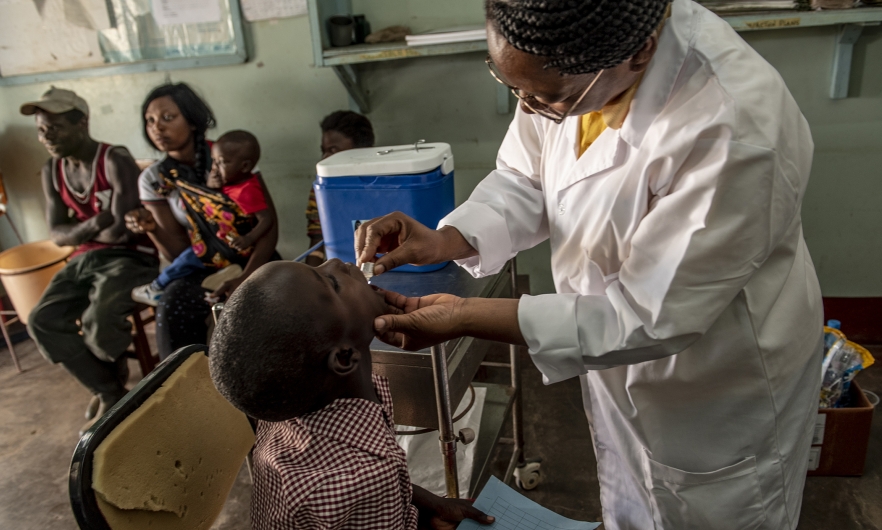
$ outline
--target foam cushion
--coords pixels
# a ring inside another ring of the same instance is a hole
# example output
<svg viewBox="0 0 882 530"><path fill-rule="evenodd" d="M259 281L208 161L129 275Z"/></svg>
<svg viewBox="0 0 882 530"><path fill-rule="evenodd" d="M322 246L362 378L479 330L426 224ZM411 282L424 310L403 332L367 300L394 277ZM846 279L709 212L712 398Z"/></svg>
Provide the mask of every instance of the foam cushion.
<svg viewBox="0 0 882 530"><path fill-rule="evenodd" d="M196 353L183 363L145 403L123 421L95 450L93 464L93 487L102 513L112 529L209 529L221 510L243 461L254 443L254 435L246 416L231 405L217 392L209 376L208 359L204 354Z"/></svg>

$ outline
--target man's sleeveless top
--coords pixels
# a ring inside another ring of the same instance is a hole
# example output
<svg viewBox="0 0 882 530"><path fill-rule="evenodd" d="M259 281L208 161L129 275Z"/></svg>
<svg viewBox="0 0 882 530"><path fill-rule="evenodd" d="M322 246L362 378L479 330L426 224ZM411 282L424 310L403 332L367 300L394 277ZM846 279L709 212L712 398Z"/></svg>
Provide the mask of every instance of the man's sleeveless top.
<svg viewBox="0 0 882 530"><path fill-rule="evenodd" d="M102 211L110 209L114 191L109 182L106 175L107 159L111 150L116 147L104 143L100 143L92 164L90 181L83 191L78 191L71 185L64 168L64 162L62 158L55 159L53 166L53 183L63 202L72 212L78 222L83 222L93 217ZM110 248L119 249L129 249L156 256L156 249L152 243L146 235L140 235L133 242L126 245L111 245L94 241L88 241L78 246L76 250L71 257L90 251Z"/></svg>

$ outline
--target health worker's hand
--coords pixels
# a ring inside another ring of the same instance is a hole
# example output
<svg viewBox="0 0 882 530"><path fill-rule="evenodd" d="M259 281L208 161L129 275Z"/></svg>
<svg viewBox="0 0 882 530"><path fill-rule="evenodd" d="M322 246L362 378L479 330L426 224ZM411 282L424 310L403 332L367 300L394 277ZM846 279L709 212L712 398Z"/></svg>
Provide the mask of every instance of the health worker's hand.
<svg viewBox="0 0 882 530"><path fill-rule="evenodd" d="M409 297L385 290L385 298L387 305L401 313L383 315L375 319L374 326L376 336L386 343L405 350L414 351L445 342L462 335L462 309L466 299L447 294L438 294L420 297Z"/></svg>
<svg viewBox="0 0 882 530"><path fill-rule="evenodd" d="M355 252L358 266L365 262L375 262L374 274L378 275L404 264L427 265L454 259L460 259L478 254L454 227L445 227L440 230L433 230L400 212L394 212L362 224L355 233ZM378 253L385 255L376 259Z"/></svg>
<svg viewBox="0 0 882 530"><path fill-rule="evenodd" d="M384 298L385 304L385 314L396 315L403 314L404 310L390 303L389 300L396 301L401 298L407 299L402 295L389 291L387 291L375 285L369 286L376 292Z"/></svg>
<svg viewBox="0 0 882 530"><path fill-rule="evenodd" d="M136 234L141 234L155 231L156 227L156 222L151 212L144 208L139 208L130 211L125 214L125 218L126 228Z"/></svg>

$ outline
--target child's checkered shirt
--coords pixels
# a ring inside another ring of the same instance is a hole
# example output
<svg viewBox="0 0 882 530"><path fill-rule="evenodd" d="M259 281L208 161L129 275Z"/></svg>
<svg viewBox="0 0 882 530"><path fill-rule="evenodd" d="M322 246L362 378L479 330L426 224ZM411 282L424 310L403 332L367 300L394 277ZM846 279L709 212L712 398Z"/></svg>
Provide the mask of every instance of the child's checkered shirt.
<svg viewBox="0 0 882 530"><path fill-rule="evenodd" d="M373 383L382 404L360 399L338 399L320 410L297 419L274 423L259 422L254 455L254 484L251 513L254 530L308 529L412 530L417 528L418 511L411 503L412 485L408 474L405 454L395 441L391 396L386 379L374 374Z"/></svg>

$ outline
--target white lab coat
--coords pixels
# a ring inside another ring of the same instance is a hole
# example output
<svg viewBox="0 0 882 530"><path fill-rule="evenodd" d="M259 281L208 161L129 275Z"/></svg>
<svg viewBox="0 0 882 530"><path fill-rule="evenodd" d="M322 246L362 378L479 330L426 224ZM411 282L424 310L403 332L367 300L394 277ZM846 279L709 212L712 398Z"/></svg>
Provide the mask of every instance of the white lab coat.
<svg viewBox="0 0 882 530"><path fill-rule="evenodd" d="M820 384L822 306L817 278L803 238L800 209L810 170L813 146L808 125L778 73L720 19L691 0L674 0L672 14L660 37L659 46L620 130L606 129L582 157L577 159L578 117L559 124L518 110L498 154L497 168L478 185L470 199L440 223L456 227L480 254L460 263L476 276L494 273L512 256L550 237L553 275L558 294L522 297L517 315L533 360L548 384L581 375L585 408L593 433L606 529L796 529Z"/></svg>

